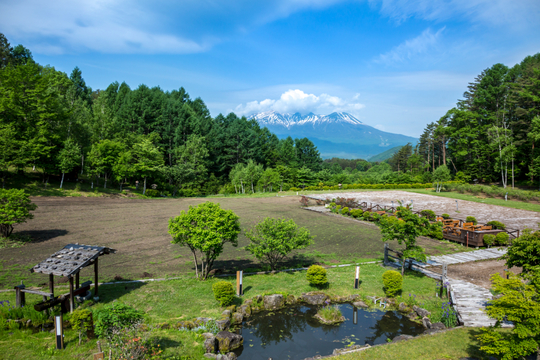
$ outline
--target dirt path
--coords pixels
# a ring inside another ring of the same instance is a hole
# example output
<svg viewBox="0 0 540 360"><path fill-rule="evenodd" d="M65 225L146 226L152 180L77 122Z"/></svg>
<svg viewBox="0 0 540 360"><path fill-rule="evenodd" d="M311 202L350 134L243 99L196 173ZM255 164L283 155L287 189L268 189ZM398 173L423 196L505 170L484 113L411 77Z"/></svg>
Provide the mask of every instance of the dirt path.
<svg viewBox="0 0 540 360"><path fill-rule="evenodd" d="M479 203L461 200L457 200L459 208L459 213L456 212L456 199L446 198L397 190L395 191L357 192L341 193L317 194L308 195L313 198L322 199L330 199L339 197L350 198L354 198L360 202L366 202L386 206L397 205L397 200L400 200L407 204L413 203L414 210L419 210L428 209L432 210L437 214L447 213L454 218L459 218L464 219L468 216L474 216L481 223L486 223L489 221L496 220L506 224L508 228L522 230L526 228L538 229L538 223L540 223L540 213L536 212Z"/></svg>

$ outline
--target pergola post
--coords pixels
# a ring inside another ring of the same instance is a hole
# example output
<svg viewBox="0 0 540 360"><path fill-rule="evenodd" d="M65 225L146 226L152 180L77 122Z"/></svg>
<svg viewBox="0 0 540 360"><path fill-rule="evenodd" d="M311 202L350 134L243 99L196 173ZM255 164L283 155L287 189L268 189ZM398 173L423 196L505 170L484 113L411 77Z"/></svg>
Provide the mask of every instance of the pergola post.
<svg viewBox="0 0 540 360"><path fill-rule="evenodd" d="M98 297L98 258L96 258L94 264L94 287L95 285L94 296L97 297Z"/></svg>
<svg viewBox="0 0 540 360"><path fill-rule="evenodd" d="M70 295L69 299L70 305L70 312L71 314L74 310L74 290L73 277L71 276L69 276L69 285Z"/></svg>
<svg viewBox="0 0 540 360"><path fill-rule="evenodd" d="M51 294L52 298L54 298L54 276L51 272L51 274L49 274L49 291Z"/></svg>
<svg viewBox="0 0 540 360"><path fill-rule="evenodd" d="M75 276L75 289L79 289L80 285L79 287L79 278L80 272L77 272Z"/></svg>

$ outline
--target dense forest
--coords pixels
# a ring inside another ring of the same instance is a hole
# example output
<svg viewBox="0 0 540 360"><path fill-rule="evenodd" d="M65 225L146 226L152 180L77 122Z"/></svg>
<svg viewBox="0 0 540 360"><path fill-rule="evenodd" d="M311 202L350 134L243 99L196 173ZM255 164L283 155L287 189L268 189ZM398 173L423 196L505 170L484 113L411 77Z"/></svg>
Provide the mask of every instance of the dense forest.
<svg viewBox="0 0 540 360"><path fill-rule="evenodd" d="M442 167L460 181L501 182L506 187L509 177L512 184L517 181L533 183L540 180L540 145L535 146L540 140L540 54L528 57L512 68L499 64L485 70L470 84L462 99L437 122L428 124L418 144L404 146L388 160L375 163L360 159L322 159L317 149L309 139L281 139L254 121L238 117L233 113L212 118L202 98L192 99L184 88L166 92L158 87L150 88L143 84L132 90L126 83L113 82L105 90L92 90L84 81L81 70L77 67L69 75L35 62L30 51L21 45L12 47L4 35L0 34L0 171L3 184L16 171L23 173L30 170L40 173L44 185L53 178L60 180L60 188L64 181L85 181L96 187L119 187L139 183L143 193L151 183L160 193L185 196L225 193L287 190L296 187L348 184L394 184L431 183L437 168Z"/></svg>

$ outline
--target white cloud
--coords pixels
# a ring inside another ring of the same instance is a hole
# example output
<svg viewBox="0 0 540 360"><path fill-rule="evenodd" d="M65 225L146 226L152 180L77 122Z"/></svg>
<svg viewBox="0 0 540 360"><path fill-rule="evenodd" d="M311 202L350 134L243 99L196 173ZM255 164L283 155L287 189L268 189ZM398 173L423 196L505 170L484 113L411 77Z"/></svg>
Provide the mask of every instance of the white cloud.
<svg viewBox="0 0 540 360"><path fill-rule="evenodd" d="M271 99L267 99L260 101L253 101L238 105L234 111L237 115L246 116L256 113L268 111L276 111L282 113L294 113L299 112L304 114L311 112L319 114L327 114L337 111L349 112L355 114L366 106L354 101L347 101L339 97L326 94L316 95L306 93L298 89L293 90L291 89L283 93L278 100ZM358 100L357 96L350 100Z"/></svg>
<svg viewBox="0 0 540 360"><path fill-rule="evenodd" d="M466 19L473 22L496 26L505 26L506 29L524 29L532 27L538 27L538 19L540 16L540 2L536 0L420 0L413 1L394 0L368 0L373 5L380 5L380 10L382 14L391 18L398 22L402 22L411 17L416 17L431 21L437 20L442 21L454 18Z"/></svg>
<svg viewBox="0 0 540 360"><path fill-rule="evenodd" d="M425 30L418 36L412 39L407 40L386 53L380 55L374 60L377 62L387 63L386 64L403 62L409 60L418 55L426 53L436 46L441 35L445 28L444 26L435 33L429 28Z"/></svg>

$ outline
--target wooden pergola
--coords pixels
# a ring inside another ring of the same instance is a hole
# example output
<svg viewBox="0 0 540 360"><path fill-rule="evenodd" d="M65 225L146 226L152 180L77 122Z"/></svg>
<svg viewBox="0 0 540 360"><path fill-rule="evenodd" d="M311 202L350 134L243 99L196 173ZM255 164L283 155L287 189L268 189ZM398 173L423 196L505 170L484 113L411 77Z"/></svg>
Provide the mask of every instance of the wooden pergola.
<svg viewBox="0 0 540 360"><path fill-rule="evenodd" d="M90 288L91 282L87 282L80 286L79 281L80 271L87 266L94 265L94 296L98 296L98 261L100 256L107 254L116 253L115 249L100 246L79 244L69 244L43 261L34 266L30 271L49 275L49 292L25 289L24 285L20 285L15 288L17 292L17 306L24 306L24 293L31 293L43 296L43 302L39 304L35 305L36 310L42 311L62 302L66 299L68 294L54 297L54 276L63 276L68 278L69 282L69 310L73 313L75 296L86 293Z"/></svg>

